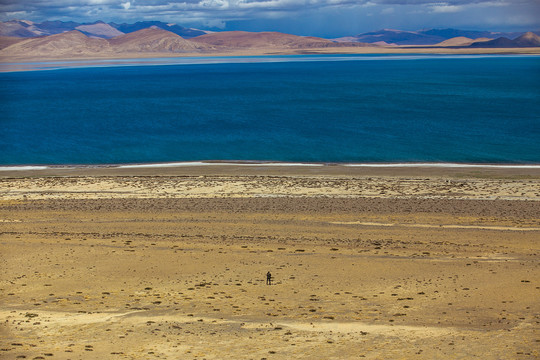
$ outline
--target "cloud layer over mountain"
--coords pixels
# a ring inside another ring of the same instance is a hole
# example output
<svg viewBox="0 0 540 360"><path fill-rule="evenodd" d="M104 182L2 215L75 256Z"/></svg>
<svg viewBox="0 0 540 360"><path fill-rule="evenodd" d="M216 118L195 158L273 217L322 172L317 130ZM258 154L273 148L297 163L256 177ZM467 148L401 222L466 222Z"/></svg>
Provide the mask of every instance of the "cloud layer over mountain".
<svg viewBox="0 0 540 360"><path fill-rule="evenodd" d="M467 27L473 29L489 28L500 31L520 31L525 29L540 28L540 2L536 0L448 0L444 1L428 0L185 0L179 1L159 0L0 0L1 21L17 18L38 21L49 19L72 20L82 22L89 22L99 18L107 22L133 22L139 20L163 20L195 27L258 31L271 30L326 36L339 36L367 31L379 28L399 28L411 30L428 27Z"/></svg>

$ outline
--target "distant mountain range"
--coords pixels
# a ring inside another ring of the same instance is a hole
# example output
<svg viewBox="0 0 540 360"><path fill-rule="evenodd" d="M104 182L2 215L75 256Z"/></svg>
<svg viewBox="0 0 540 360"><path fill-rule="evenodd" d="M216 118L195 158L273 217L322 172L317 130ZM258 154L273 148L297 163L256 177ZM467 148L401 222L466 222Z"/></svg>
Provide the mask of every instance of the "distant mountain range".
<svg viewBox="0 0 540 360"><path fill-rule="evenodd" d="M156 21L142 21L130 24L105 23L101 21L86 23L55 21L45 21L40 23L24 20L11 20L4 22L0 22L0 36L15 37L33 37L57 34L73 30L77 30L88 36L107 39L152 27L168 31L188 39L211 33L210 31L188 28L179 25ZM414 31L407 31L387 29L334 39L330 39L335 42L354 42L385 45L435 45L454 38L483 39L493 40L502 37L509 39L515 39L523 34L523 32L514 32L506 33L486 31L473 31L454 29L433 29ZM535 33L540 36L540 31Z"/></svg>
<svg viewBox="0 0 540 360"><path fill-rule="evenodd" d="M500 33L465 31L452 29L411 32L392 30L385 30L344 38L331 40L316 37L300 36L275 32L252 32L236 31L208 32L160 22L140 22L133 24L108 24L99 21L91 24L81 24L74 22L48 21L39 24L22 20L14 20L0 23L0 58L70 58L93 57L121 57L153 53L157 54L178 53L225 53L254 50L260 53L281 53L286 52L309 53L316 49L366 47L380 47L391 48L400 46L456 48L503 48L540 47L540 38L537 34L530 32L523 34L504 34L512 38L500 36Z"/></svg>
<svg viewBox="0 0 540 360"><path fill-rule="evenodd" d="M311 37L305 37L274 32L253 33L236 31L207 34L190 39L186 39L172 32L154 26L107 39L96 37L89 37L80 30L74 30L52 35L28 38L0 36L0 57L32 57L55 58L92 57L104 57L133 55L144 53L205 53L257 49L270 50L305 49L338 47L360 47L369 45L361 43L339 43L326 39Z"/></svg>
<svg viewBox="0 0 540 360"><path fill-rule="evenodd" d="M455 37L434 45L436 47L447 47L462 48L466 47L473 48L512 48L535 47L540 47L540 37L534 33L528 32L523 34L512 40L505 37L499 37L495 39L485 38L479 38L473 39L465 37Z"/></svg>
<svg viewBox="0 0 540 360"><path fill-rule="evenodd" d="M536 34L532 32L528 32L512 40L505 37L500 37L493 40L481 42L473 42L469 47L485 47L498 48L521 47L540 47L540 37Z"/></svg>
<svg viewBox="0 0 540 360"><path fill-rule="evenodd" d="M0 22L0 36L19 37L33 37L51 35L63 33L68 31L77 30L90 37L104 38L106 39L137 31L146 28L154 27L169 31L187 39L202 35L209 33L209 31L187 28L174 24L170 24L157 21L145 21L128 24L105 23L101 21L97 21L93 23L84 23L56 21L47 21L40 23L36 23L25 20L12 20L4 22Z"/></svg>
<svg viewBox="0 0 540 360"><path fill-rule="evenodd" d="M315 37L307 37L281 33L277 32L258 32L231 31L227 32L217 32L190 39L195 42L207 44L216 47L221 47L233 49L259 49L263 48L304 49L353 46L355 47L362 46L369 46L370 44L356 42L350 43L341 43L326 39Z"/></svg>
<svg viewBox="0 0 540 360"><path fill-rule="evenodd" d="M384 29L378 31L365 33L353 36L333 39L335 41L360 42L384 45L435 45L451 39L461 37L471 39L494 39L502 37L510 39L515 39L525 33L519 32L506 33L483 31L471 31L455 29L434 29L415 31L407 31L388 29ZM540 35L539 31L536 35Z"/></svg>

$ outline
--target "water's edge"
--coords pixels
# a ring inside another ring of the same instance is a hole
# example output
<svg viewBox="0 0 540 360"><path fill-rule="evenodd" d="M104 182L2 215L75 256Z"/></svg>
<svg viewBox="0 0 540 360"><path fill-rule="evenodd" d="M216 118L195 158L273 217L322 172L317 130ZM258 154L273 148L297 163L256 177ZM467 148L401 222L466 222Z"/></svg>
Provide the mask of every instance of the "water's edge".
<svg viewBox="0 0 540 360"><path fill-rule="evenodd" d="M540 164L493 164L471 163L327 163L305 162L277 162L255 161L215 161L198 161L155 163L115 164L69 165L20 165L0 166L0 171L26 171L47 170L56 169L61 170L66 169L94 169L98 168L115 169L169 168L174 167L230 166L267 167L322 167L335 166L361 168L458 168L469 169L473 168L484 169L540 169Z"/></svg>

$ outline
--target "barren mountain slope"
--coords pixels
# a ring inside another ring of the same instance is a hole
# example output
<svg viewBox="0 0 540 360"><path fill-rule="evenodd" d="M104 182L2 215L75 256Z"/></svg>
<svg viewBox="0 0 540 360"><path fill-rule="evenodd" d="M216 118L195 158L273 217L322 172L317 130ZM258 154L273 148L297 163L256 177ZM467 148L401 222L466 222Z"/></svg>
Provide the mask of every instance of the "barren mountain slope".
<svg viewBox="0 0 540 360"><path fill-rule="evenodd" d="M306 37L274 32L263 32L257 33L253 32L233 31L228 32L221 32L204 35L191 39L194 41L211 45L234 49L235 48L292 48L296 49L305 48L321 48L347 46L362 46L362 44L354 43L337 43L326 39L314 37Z"/></svg>
<svg viewBox="0 0 540 360"><path fill-rule="evenodd" d="M119 53L128 52L193 52L213 49L213 46L204 43L187 40L171 32L157 28L148 28L109 39L109 42L115 52Z"/></svg>
<svg viewBox="0 0 540 360"><path fill-rule="evenodd" d="M106 54L111 52L110 46L106 39L102 39L90 38L76 30L68 32L44 37L34 38L22 41L8 47L2 50L3 55L14 56L44 56L48 57L65 56L74 56L89 55Z"/></svg>

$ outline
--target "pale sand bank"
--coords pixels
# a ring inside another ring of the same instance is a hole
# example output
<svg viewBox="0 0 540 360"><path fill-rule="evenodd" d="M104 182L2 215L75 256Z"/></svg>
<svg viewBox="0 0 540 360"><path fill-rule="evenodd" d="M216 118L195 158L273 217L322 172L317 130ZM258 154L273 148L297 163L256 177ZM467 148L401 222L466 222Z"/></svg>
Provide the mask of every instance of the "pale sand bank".
<svg viewBox="0 0 540 360"><path fill-rule="evenodd" d="M540 176L490 169L467 177L462 170L403 169L400 176L377 173L388 169L353 169L362 173L311 173L323 168L268 169L276 174L262 176L259 169L228 167L217 174L206 166L202 169L159 169L159 176L144 174L157 169L82 169L47 177L34 172L0 178L0 257L2 272L0 279L0 355L1 359L33 358L78 359L269 359L438 358L529 359L538 357L540 253ZM265 285L266 271L273 272L274 285ZM130 170L132 177L117 173ZM87 175L96 170L100 176Z"/></svg>
<svg viewBox="0 0 540 360"><path fill-rule="evenodd" d="M109 165L24 165L0 166L0 172L23 171L52 170L60 171L64 170L68 170L103 169L109 170L113 169L142 169L149 168L159 171L164 168L195 168L205 166L220 168L231 166L236 167L248 167L252 168L263 167L282 167L292 169L306 167L326 167L328 166L340 168L344 173L348 168L389 168L393 169L410 168L424 169L428 168L453 169L478 169L482 170L489 169L512 170L536 170L540 171L540 164L486 164L464 163L317 163L313 162L309 163L302 163L259 161L192 161L188 162L152 163Z"/></svg>
<svg viewBox="0 0 540 360"><path fill-rule="evenodd" d="M197 161L193 162L182 162L164 163L105 165L31 165L11 166L7 165L0 167L0 178L24 177L77 176L188 176L224 175L245 176L253 175L270 176L300 176L311 175L318 176L333 175L346 177L351 176L379 176L400 177L413 176L448 177L452 178L461 177L466 179L478 177L511 178L540 178L540 164L485 164L463 163L297 163L275 162L231 161Z"/></svg>
<svg viewBox="0 0 540 360"><path fill-rule="evenodd" d="M119 65L145 65L154 60L161 63L165 59L173 60L177 58L180 62L191 61L190 59L200 59L204 63L221 62L223 58L237 58L237 62L243 62L242 58L247 58L257 56L273 56L277 57L291 55L379 55L416 55L420 56L431 55L468 56L501 55L510 56L515 55L524 56L531 55L535 56L540 55L540 47L508 48L463 48L441 47L340 47L334 48L310 49L306 50L298 49L254 49L220 52L198 53L130 53L100 56L84 54L69 56L52 54L48 56L12 56L4 53L0 60L0 72L29 71L81 67L103 66L105 62L109 62L112 67L115 63Z"/></svg>
<svg viewBox="0 0 540 360"><path fill-rule="evenodd" d="M0 172L0 194L1 198L5 200L141 198L231 198L276 197L391 198L431 198L488 200L492 199L517 200L540 200L540 168L525 169L505 168L484 169L474 173L476 178L463 174L464 169L458 168L431 169L423 172L421 168L368 168L281 166L257 166L249 167L220 165L200 167L150 169L146 168L66 169L48 170L57 176L40 176L44 171L12 171ZM402 172L403 176L384 176L389 171ZM77 176L77 174L101 174L101 176ZM518 176L518 170L527 174ZM128 173L135 174L131 176L120 175Z"/></svg>

